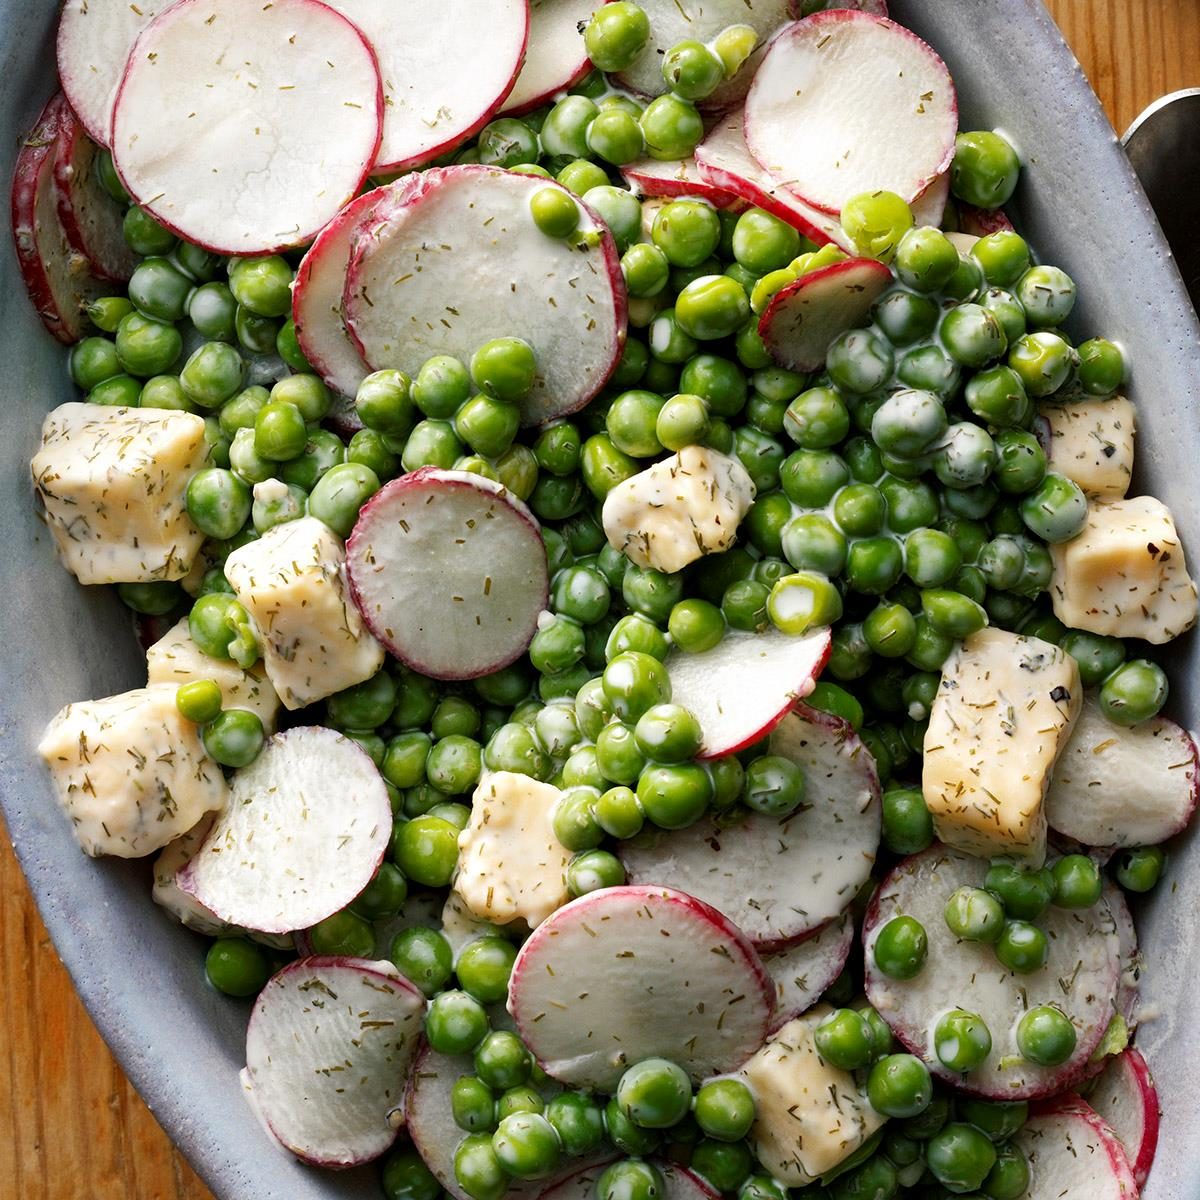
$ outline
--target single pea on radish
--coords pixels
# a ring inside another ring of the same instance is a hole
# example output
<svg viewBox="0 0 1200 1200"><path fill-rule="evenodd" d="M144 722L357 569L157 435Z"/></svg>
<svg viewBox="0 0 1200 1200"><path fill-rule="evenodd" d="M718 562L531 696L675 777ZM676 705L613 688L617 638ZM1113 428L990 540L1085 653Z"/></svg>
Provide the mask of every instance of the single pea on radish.
<svg viewBox="0 0 1200 1200"><path fill-rule="evenodd" d="M441 679L469 679L489 674L515 661L526 650L536 631L538 615L548 604L549 575L539 525L525 505L500 484L476 474L425 468L390 482L365 505L347 542L347 574L352 597L369 629L397 658L424 674Z"/></svg>
<svg viewBox="0 0 1200 1200"><path fill-rule="evenodd" d="M274 976L259 995L248 1024L243 1085L257 1114L278 1142L304 1162L327 1167L348 1167L373 1160L390 1148L400 1129L391 1116L401 1103L410 1065L418 1047L425 1008L424 995L389 963L361 959L309 957L294 962Z"/></svg>
<svg viewBox="0 0 1200 1200"><path fill-rule="evenodd" d="M1120 1054L1110 1058L1088 1095L1088 1102L1102 1120L1108 1123L1125 1149L1133 1175L1139 1188L1144 1186L1154 1159L1158 1143L1161 1111L1158 1094L1145 1059L1136 1048L1130 1047Z"/></svg>
<svg viewBox="0 0 1200 1200"><path fill-rule="evenodd" d="M1066 1095L1035 1110L1014 1138L1015 1145L1024 1153L1030 1168L1031 1183L1025 1197L1029 1200L1128 1200L1139 1195L1138 1185L1123 1146L1110 1126L1086 1103L1077 1096Z"/></svg>

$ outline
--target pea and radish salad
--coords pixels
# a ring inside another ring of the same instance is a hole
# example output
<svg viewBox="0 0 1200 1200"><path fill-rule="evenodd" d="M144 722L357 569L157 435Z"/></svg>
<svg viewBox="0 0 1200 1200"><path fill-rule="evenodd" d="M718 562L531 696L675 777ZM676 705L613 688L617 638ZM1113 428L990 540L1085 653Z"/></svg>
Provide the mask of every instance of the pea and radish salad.
<svg viewBox="0 0 1200 1200"><path fill-rule="evenodd" d="M153 900L203 939L207 983L247 1009L245 1099L278 1146L314 1167L376 1165L387 1200L737 1200L942 1198L1135 1200L1155 1159L1160 1100L1135 1040L1143 962L1128 898L1154 889L1198 801L1200 762L1192 735L1164 714L1170 688L1157 652L1195 624L1198 595L1169 509L1130 493L1137 419L1124 347L1070 324L1076 284L1026 242L1004 212L1022 172L1020 151L998 131L961 129L952 75L934 49L888 18L883 0L470 0L437 4L68 0L57 37L60 84L21 151L12 187L14 238L32 302L67 357L79 398L47 413L31 477L61 561L83 586L115 586L146 646L146 686L63 708L37 747L84 853L153 859Z"/></svg>

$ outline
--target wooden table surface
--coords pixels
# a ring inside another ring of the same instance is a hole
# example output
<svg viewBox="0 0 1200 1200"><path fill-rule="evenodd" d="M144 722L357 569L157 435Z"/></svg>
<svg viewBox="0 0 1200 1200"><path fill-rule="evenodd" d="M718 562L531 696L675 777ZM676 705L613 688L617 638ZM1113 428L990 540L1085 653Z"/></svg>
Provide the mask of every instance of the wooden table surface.
<svg viewBox="0 0 1200 1200"><path fill-rule="evenodd" d="M0 837L0 1082L0 1196L36 1200L209 1200L211 1195L168 1140L107 1051L77 999L34 906L5 838ZM1200 0L1048 0L1052 11L1119 131L1148 103L1165 92L1200 84Z"/></svg>

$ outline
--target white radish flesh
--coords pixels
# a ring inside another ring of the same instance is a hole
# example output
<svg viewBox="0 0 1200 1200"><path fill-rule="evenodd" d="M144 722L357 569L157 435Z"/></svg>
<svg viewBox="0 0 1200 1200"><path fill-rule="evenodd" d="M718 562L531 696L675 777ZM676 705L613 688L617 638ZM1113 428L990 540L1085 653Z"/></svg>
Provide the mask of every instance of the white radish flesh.
<svg viewBox="0 0 1200 1200"><path fill-rule="evenodd" d="M177 875L179 886L222 920L254 930L279 933L308 928L348 905L372 879L381 862L392 829L391 809L386 787L369 757L354 743L331 729L299 726L269 739L256 760L233 777L229 805L214 823L199 850Z"/></svg>
<svg viewBox="0 0 1200 1200"><path fill-rule="evenodd" d="M892 279L890 268L874 260L853 258L841 261L804 275L774 294L760 318L759 331L767 348L778 363L792 370L808 372L822 368L830 344L842 333L866 323L875 300L890 286Z"/></svg>
<svg viewBox="0 0 1200 1200"><path fill-rule="evenodd" d="M830 10L795 23L776 37L759 68L745 104L746 140L751 152L761 165L809 203L834 214L857 194L886 189L911 202L951 164L957 130L957 101L953 82L942 58L917 36L888 19L848 10Z"/></svg>
<svg viewBox="0 0 1200 1200"><path fill-rule="evenodd" d="M529 29L528 0L411 0L328 0L329 5L358 26L377 55L384 91L385 112L382 138L373 170L377 174L417 167L458 145L480 130L509 94L522 66ZM446 59L453 46L453 62Z"/></svg>
<svg viewBox="0 0 1200 1200"><path fill-rule="evenodd" d="M55 148L55 184L58 215L72 249L85 258L97 277L122 283L129 279L138 261L126 242L123 231L125 208L104 190L96 175L95 164L98 150L73 112L65 106Z"/></svg>
<svg viewBox="0 0 1200 1200"><path fill-rule="evenodd" d="M620 168L631 189L645 197L685 197L703 199L720 209L738 209L747 203L733 192L713 185L701 177L694 158L676 161L639 160Z"/></svg>
<svg viewBox="0 0 1200 1200"><path fill-rule="evenodd" d="M537 228L530 213L531 196L554 183L493 168L470 165L429 170L403 179L385 189L372 217L356 235L344 302L345 322L371 368L395 367L413 374L433 354L451 354L467 362L482 343L496 337L521 337L534 349L539 374L520 408L525 425L537 425L581 409L600 391L620 358L626 329L625 285L612 235L581 207L580 231L595 236L594 244L548 237Z"/></svg>
<svg viewBox="0 0 1200 1200"><path fill-rule="evenodd" d="M700 723L703 736L702 757L711 758L736 752L766 737L796 704L810 693L829 656L831 637L829 629L821 627L797 638L772 628L759 633L729 630L715 648L695 654L675 650L665 659L674 702L690 709Z"/></svg>
<svg viewBox="0 0 1200 1200"><path fill-rule="evenodd" d="M306 358L328 386L341 396L352 399L368 369L356 344L347 331L341 310L353 236L360 222L370 213L379 197L378 191L370 191L348 204L320 233L304 256L298 268L293 289L292 312L297 339Z"/></svg>
<svg viewBox="0 0 1200 1200"><path fill-rule="evenodd" d="M995 1099L1031 1099L1058 1093L1081 1079L1113 1013L1120 969L1119 943L1111 911L1103 898L1084 911L1050 907L1038 921L1050 944L1047 962L1033 973L1015 974L1000 965L990 944L960 941L947 928L943 911L947 899L960 886L983 887L988 862L936 845L901 862L879 887L868 909L863 931L866 994L899 1039L935 1073L969 1093ZM955 1005L979 1014L992 1037L992 1052L981 1066L964 1076L945 1069L933 1051L933 1031L939 1017ZM1016 1044L1016 1027L1026 1011L1043 1004L1059 1008L1076 1028L1075 1052L1060 1066L1043 1067L1024 1060ZM881 927L900 914L913 917L926 929L929 953L922 971L905 982L885 976L874 963L873 946Z"/></svg>
<svg viewBox="0 0 1200 1200"><path fill-rule="evenodd" d="M507 666L524 652L536 631L538 614L547 606L549 584L545 550L538 523L524 504L501 485L476 474L425 468L388 483L363 509L347 544L347 574L352 596L370 630L392 654L422 673L440 679L472 679Z"/></svg>
<svg viewBox="0 0 1200 1200"><path fill-rule="evenodd" d="M1132 1035L1138 1024L1138 1012L1140 1004L1140 980L1143 964L1136 928L1123 890L1112 879L1105 879L1103 894L1113 916L1118 942L1120 966L1120 975L1115 1002L1115 1011L1124 1019L1128 1033Z"/></svg>
<svg viewBox="0 0 1200 1200"><path fill-rule="evenodd" d="M1142 1055L1131 1047L1109 1060L1088 1095L1088 1102L1100 1118L1110 1126L1124 1148L1138 1188L1145 1184L1157 1149L1161 1113L1158 1095L1148 1067Z"/></svg>
<svg viewBox="0 0 1200 1200"><path fill-rule="evenodd" d="M889 15L886 0L826 0L825 9L846 9L867 12L877 16L885 17ZM791 15L797 19L804 15L804 0L791 0L790 7Z"/></svg>
<svg viewBox="0 0 1200 1200"><path fill-rule="evenodd" d="M720 910L762 951L777 950L799 941L842 913L871 874L880 835L879 785L872 757L846 722L808 709L804 717L790 713L770 737L769 752L796 762L805 777L805 800L795 813L783 819L746 811L705 818L686 829L674 832L654 831L624 845L621 854L630 883L666 885L694 896Z"/></svg>
<svg viewBox="0 0 1200 1200"><path fill-rule="evenodd" d="M854 922L848 913L826 925L814 935L787 948L763 955L763 963L776 988L775 1011L771 1026L772 1032L807 1011L834 982L845 967L854 939Z"/></svg>
<svg viewBox="0 0 1200 1200"><path fill-rule="evenodd" d="M915 226L920 227L925 226L940 227L944 218L946 206L950 196L950 171L945 171L931 182L912 203L911 208Z"/></svg>
<svg viewBox="0 0 1200 1200"><path fill-rule="evenodd" d="M676 1063L696 1081L735 1069L761 1044L771 1016L773 988L751 943L721 913L693 897L665 888L624 886L593 892L561 908L533 932L518 955L510 982L509 1007L526 1044L548 1073L565 1084L612 1091L625 1067L649 1057L662 1056Z"/></svg>
<svg viewBox="0 0 1200 1200"><path fill-rule="evenodd" d="M373 1160L390 1148L399 1130L392 1116L401 1103L409 1069L419 1043L425 1008L424 996L389 963L350 958L302 958L273 976L258 997L247 1028L245 1083L253 1097L253 1106L280 1143L305 1162L328 1167L348 1167Z"/></svg>
<svg viewBox="0 0 1200 1200"><path fill-rule="evenodd" d="M318 0L275 0L271 4L247 6L240 0L178 0L142 31L131 53L114 108L112 150L120 177L137 203L182 237L216 252L241 255L268 253L306 243L356 194L376 156L383 119L382 91L374 54L353 24Z"/></svg>
<svg viewBox="0 0 1200 1200"><path fill-rule="evenodd" d="M1082 1099L1066 1096L1034 1113L1014 1138L1014 1144L1026 1155L1032 1180L1022 1200L1137 1200L1139 1190L1125 1152L1111 1128Z"/></svg>
<svg viewBox="0 0 1200 1200"><path fill-rule="evenodd" d="M140 32L174 0L141 0L137 4L126 0L67 0L61 15L56 40L57 67L60 81L71 106L94 141L107 147L110 143L114 100L131 51Z"/></svg>
<svg viewBox="0 0 1200 1200"><path fill-rule="evenodd" d="M579 27L586 23L603 0L529 0L529 36L523 67L503 106L505 114L520 115L554 100L556 94L575 85L587 75L591 68Z"/></svg>
<svg viewBox="0 0 1200 1200"><path fill-rule="evenodd" d="M1187 731L1166 718L1156 717L1129 728L1109 722L1093 696L1087 698L1069 739L1053 771L1045 802L1048 825L1059 833L1084 845L1123 848L1157 844L1183 830L1192 818L1200 791L1200 760L1195 742Z"/></svg>

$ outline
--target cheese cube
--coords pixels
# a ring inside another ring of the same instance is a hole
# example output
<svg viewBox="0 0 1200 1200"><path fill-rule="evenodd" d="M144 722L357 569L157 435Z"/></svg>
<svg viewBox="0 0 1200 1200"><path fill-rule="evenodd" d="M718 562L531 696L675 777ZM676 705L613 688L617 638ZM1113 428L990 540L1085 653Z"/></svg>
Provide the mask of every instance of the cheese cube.
<svg viewBox="0 0 1200 1200"><path fill-rule="evenodd" d="M192 475L207 465L204 419L194 414L163 410L122 408L70 402L50 411L43 424L41 445L30 466L62 562L82 584L132 583L182 579L188 573L205 537L188 518L184 492Z"/></svg>
<svg viewBox="0 0 1200 1200"><path fill-rule="evenodd" d="M293 711L372 677L381 667L385 658L383 647L367 630L348 595L344 577L345 550L341 540L319 519L307 517L280 525L229 555L224 573L261 634L265 672L284 706Z"/></svg>
<svg viewBox="0 0 1200 1200"><path fill-rule="evenodd" d="M885 1123L885 1118L876 1112L850 1073L827 1064L817 1051L813 1034L820 1021L834 1009L824 1003L782 1026L741 1069L740 1074L755 1096L756 1118L749 1137L763 1166L775 1179L789 1187L805 1187L844 1161Z"/></svg>
<svg viewBox="0 0 1200 1200"><path fill-rule="evenodd" d="M274 731L280 701L260 662L247 671L230 660L220 660L209 657L198 648L190 636L188 620L183 618L147 650L148 683L153 684L169 684L177 686L197 680L210 679L221 687L223 708L251 710L258 715L268 735Z"/></svg>
<svg viewBox="0 0 1200 1200"><path fill-rule="evenodd" d="M966 639L945 662L924 741L923 792L939 840L953 847L982 857L1010 856L1040 867L1045 857L1047 825L1043 801L1053 767L1081 710L1082 690L1076 660L1052 643L987 627Z"/></svg>
<svg viewBox="0 0 1200 1200"><path fill-rule="evenodd" d="M739 525L755 499L755 486L739 460L704 447L689 446L614 487L605 500L602 516L604 530L611 547L623 552L635 565L668 573L676 572L704 555L726 550L733 544Z"/></svg>
<svg viewBox="0 0 1200 1200"><path fill-rule="evenodd" d="M222 770L206 751L196 726L182 717L175 704L175 686L154 685L104 699L67 705L50 722L37 749L50 769L60 803L70 819L76 839L86 854L131 858L151 854L193 828L206 813L223 809L229 795Z"/></svg>
<svg viewBox="0 0 1200 1200"><path fill-rule="evenodd" d="M555 837L552 817L562 794L558 788L515 772L485 773L474 794L470 821L460 834L458 872L453 886L470 913L480 920L501 926L519 919L534 928L570 899L565 875L572 855Z"/></svg>
<svg viewBox="0 0 1200 1200"><path fill-rule="evenodd" d="M1111 636L1142 639L1160 645L1190 629L1197 617L1197 589L1188 572L1184 551L1169 509L1152 496L1090 504L1087 523L1081 533L1070 541L1050 547L1054 568L1050 589L1055 615L1069 627Z"/></svg>
<svg viewBox="0 0 1200 1200"><path fill-rule="evenodd" d="M1048 457L1052 469L1071 479L1091 498L1115 499L1124 497L1129 487L1133 467L1136 414L1133 403L1124 397L1116 396L1108 399L1090 399L1077 402L1045 403L1039 408L1049 436Z"/></svg>

